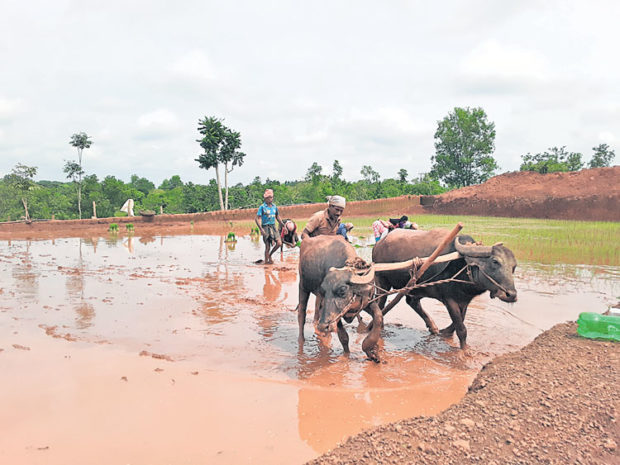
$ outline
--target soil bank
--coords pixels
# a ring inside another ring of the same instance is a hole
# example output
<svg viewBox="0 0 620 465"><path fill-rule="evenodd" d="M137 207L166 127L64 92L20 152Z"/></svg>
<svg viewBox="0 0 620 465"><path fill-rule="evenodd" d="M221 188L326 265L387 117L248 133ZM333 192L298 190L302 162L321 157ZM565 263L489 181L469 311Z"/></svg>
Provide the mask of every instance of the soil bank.
<svg viewBox="0 0 620 465"><path fill-rule="evenodd" d="M390 424L356 435L330 452L310 462L315 465L340 464L480 464L616 464L620 463L618 410L620 406L620 344L581 338L576 333L576 323L563 323L543 333L521 350L500 356L484 366L461 401L434 417L418 417Z"/></svg>

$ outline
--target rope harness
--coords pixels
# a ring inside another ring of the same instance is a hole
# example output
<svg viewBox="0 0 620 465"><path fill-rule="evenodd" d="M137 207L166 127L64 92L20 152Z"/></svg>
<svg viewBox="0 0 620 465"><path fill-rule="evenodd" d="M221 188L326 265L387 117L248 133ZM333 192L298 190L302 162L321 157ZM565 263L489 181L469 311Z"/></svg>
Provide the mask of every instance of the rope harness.
<svg viewBox="0 0 620 465"><path fill-rule="evenodd" d="M350 317L354 318L369 304L379 300L384 297L401 292L404 290L408 293L416 289L434 286L452 282L464 284L476 285L473 275L473 270L474 266L467 264L450 278L429 282L439 275L440 271L423 282L411 286L389 291L382 288L373 282L374 291L375 296L364 304L363 298L357 295L352 296L342 311L334 318L330 319L329 326L338 321L348 313L356 297L360 297L362 300L360 307ZM476 266L477 270L482 274L493 284L508 295L508 291L479 267ZM416 273L423 262L416 257L409 272L411 278ZM456 278L464 272L466 272L468 280Z"/></svg>

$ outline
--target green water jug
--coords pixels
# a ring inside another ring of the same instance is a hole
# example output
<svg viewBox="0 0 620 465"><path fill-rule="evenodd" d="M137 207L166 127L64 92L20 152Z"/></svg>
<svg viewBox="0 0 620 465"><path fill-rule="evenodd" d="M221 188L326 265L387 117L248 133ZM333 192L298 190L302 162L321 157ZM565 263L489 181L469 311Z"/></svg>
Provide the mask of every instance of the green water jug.
<svg viewBox="0 0 620 465"><path fill-rule="evenodd" d="M605 339L620 342L620 316L603 315L596 313L588 312L584 312L579 315L577 322L578 324L577 333L583 337L597 339Z"/></svg>

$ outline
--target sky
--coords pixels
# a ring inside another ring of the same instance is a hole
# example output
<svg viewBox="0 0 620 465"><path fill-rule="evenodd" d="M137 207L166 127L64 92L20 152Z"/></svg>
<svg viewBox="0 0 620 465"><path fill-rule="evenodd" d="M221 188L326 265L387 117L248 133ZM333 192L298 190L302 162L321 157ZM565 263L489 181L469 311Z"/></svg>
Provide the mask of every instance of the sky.
<svg viewBox="0 0 620 465"><path fill-rule="evenodd" d="M85 131L94 142L82 158L84 171L100 178L112 175L128 183L132 173L158 184L176 174L185 182L207 184L215 172L199 168L198 120L210 115L223 119L225 125L241 133L245 163L230 174L230 184L251 182L256 177L284 180L302 179L315 161L330 175L334 159L341 163L345 180L359 180L362 165L371 165L384 179L394 177L402 167L413 177L430 171L437 124L457 107L482 107L496 130L494 157L500 166L499 173L518 170L523 155L562 146L589 161L593 147L605 142L620 154L620 62L618 58L620 1L415 1L317 0L311 1L65 1L2 0L0 12L0 177L10 172L17 163L38 167L37 180L67 180L62 168L67 160L77 160L77 152L69 143L72 134Z"/></svg>

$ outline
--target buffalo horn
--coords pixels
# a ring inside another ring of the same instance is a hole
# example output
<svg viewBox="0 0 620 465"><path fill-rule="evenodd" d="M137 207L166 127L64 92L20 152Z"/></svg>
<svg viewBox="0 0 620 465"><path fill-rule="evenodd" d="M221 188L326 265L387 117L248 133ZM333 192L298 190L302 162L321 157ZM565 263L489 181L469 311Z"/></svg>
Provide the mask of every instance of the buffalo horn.
<svg viewBox="0 0 620 465"><path fill-rule="evenodd" d="M467 256L476 258L487 257L491 256L492 252L492 247L488 246L472 245L465 245L461 243L458 237L455 240L455 247L458 252L464 256Z"/></svg>
<svg viewBox="0 0 620 465"><path fill-rule="evenodd" d="M349 281L353 284L370 284L374 279L375 275L375 271L373 265L368 270L366 274L360 275L354 272L353 272L351 277Z"/></svg>

